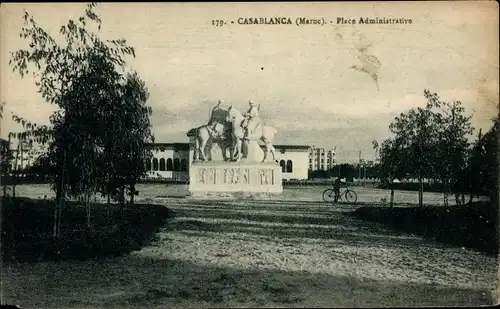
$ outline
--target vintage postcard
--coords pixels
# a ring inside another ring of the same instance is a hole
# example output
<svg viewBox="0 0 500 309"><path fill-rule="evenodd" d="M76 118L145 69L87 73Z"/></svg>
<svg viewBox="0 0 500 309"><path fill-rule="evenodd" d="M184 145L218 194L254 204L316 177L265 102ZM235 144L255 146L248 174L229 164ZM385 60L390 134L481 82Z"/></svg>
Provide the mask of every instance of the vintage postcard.
<svg viewBox="0 0 500 309"><path fill-rule="evenodd" d="M360 307L475 306L498 304L499 92L499 5L494 1L397 2L172 3L4 3L0 6L1 216L1 304L23 308Z"/></svg>

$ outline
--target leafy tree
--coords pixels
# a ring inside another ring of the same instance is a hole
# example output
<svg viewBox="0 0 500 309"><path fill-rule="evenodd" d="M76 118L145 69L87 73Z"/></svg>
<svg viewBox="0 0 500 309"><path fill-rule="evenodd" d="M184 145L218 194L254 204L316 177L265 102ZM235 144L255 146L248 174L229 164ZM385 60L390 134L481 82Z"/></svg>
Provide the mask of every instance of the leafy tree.
<svg viewBox="0 0 500 309"><path fill-rule="evenodd" d="M407 163L405 167L406 172L411 176L418 179L419 185L419 206L423 205L423 179L435 179L443 185L444 203L448 205L448 194L452 191L456 191L460 186L459 182L467 161L467 154L469 150L468 135L472 134L473 129L470 123L471 116L465 116L462 103L458 101L448 102L441 101L438 95L424 89L424 97L428 100L425 108L413 108L397 117L390 125L390 129L401 147L409 150Z"/></svg>
<svg viewBox="0 0 500 309"><path fill-rule="evenodd" d="M380 178L383 184L387 185L391 189L390 203L390 207L393 207L394 201L394 186L395 180L404 180L408 178L410 174L407 168L408 163L411 159L411 148L406 141L401 138L386 139L380 146L380 162L379 166Z"/></svg>
<svg viewBox="0 0 500 309"><path fill-rule="evenodd" d="M438 137L436 128L437 124L435 115L432 110L433 106L429 101L424 109L420 107L411 109L406 113L402 113L390 124L389 128L394 135L400 146L404 149L409 149L407 164L405 167L408 174L418 179L419 185L419 205L422 206L423 202L423 178L433 178L433 169L435 160L435 147Z"/></svg>
<svg viewBox="0 0 500 309"><path fill-rule="evenodd" d="M479 187L484 189L482 193L490 197L490 199L494 207L498 207L499 198L498 193L499 188L498 177L499 168L498 163L498 151L500 128L500 121L497 117L494 121L492 128L483 136L479 138L474 148L475 150L471 159L477 172L474 177L477 182Z"/></svg>
<svg viewBox="0 0 500 309"><path fill-rule="evenodd" d="M107 186L118 189L119 196L119 200L124 200L124 192L126 188L130 191L130 202L133 203L133 197L138 193L135 188L138 178L146 175L147 171L145 162L151 159L152 153L146 150L147 148L146 143L153 140L150 128L150 123L149 116L152 112L151 108L145 105L149 96L149 92L144 83L137 74L129 74L125 83L120 88L119 97L126 102L123 108L119 109L109 106L114 109L107 113L108 123L116 124L111 129L106 131L104 139L107 143L106 150L107 162L112 162L108 167L108 178ZM122 138L118 139L114 138L116 134L123 134Z"/></svg>
<svg viewBox="0 0 500 309"><path fill-rule="evenodd" d="M428 105L436 109L434 113L434 117L436 121L437 141L433 153L434 157L432 169L439 178L443 188L444 198L444 204L448 206L448 194L452 191L459 191L461 175L466 168L469 146L468 137L474 132L470 122L472 116L464 116L465 110L460 101L447 102L441 101L438 95L425 89L424 94L428 101Z"/></svg>
<svg viewBox="0 0 500 309"><path fill-rule="evenodd" d="M24 76L32 69L36 84L44 100L60 107L50 116L51 127L37 137L41 142L48 143L48 159L54 166L52 179L58 205L55 216L54 235L58 235L58 223L60 219L60 211L66 195L75 197L85 196L89 208L90 196L98 192L108 195L113 183L122 188L127 184L132 185L140 177L144 160L138 160L148 156L149 151L144 148L144 139L149 139L151 135L149 119L150 109L145 106L147 89L136 73L127 68L124 56L130 55L135 57L135 50L123 39L103 41L97 35L94 26L99 31L102 23L98 15L93 11L95 4L89 4L85 11L85 15L62 26L60 32L66 44L59 44L53 37L40 27L28 13L24 13L24 25L19 36L29 40L29 47L23 48L11 53L10 63L15 71ZM88 208L88 218L90 221L90 212ZM128 181L117 181L124 178Z"/></svg>

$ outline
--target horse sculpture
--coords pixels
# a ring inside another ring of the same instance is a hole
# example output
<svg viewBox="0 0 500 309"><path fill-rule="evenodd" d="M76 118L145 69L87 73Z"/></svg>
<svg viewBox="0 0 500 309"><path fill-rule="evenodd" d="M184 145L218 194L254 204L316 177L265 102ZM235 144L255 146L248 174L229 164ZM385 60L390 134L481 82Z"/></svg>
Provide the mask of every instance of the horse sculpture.
<svg viewBox="0 0 500 309"><path fill-rule="evenodd" d="M194 157L195 160L200 160L204 161L211 160L211 151L215 143L220 147L224 161L230 160L230 158L227 154L227 150L232 146L232 142L229 140L231 136L230 132L231 128L230 124L226 122L228 111L220 108L221 101L212 111L210 118L209 123L194 129L195 144Z"/></svg>
<svg viewBox="0 0 500 309"><path fill-rule="evenodd" d="M242 150L243 140L245 133L243 128L241 124L245 118L241 112L232 106L228 108L227 120L231 125L232 146L233 150L231 154L231 158L237 162L241 160L242 156ZM273 141L277 131L274 127L266 126L260 123L255 130L255 135L260 136L259 140L265 143L266 149L262 162L265 162L269 155L269 154L273 154L273 161L277 160L276 159L275 154L275 149L273 145Z"/></svg>
<svg viewBox="0 0 500 309"><path fill-rule="evenodd" d="M195 150L194 159L204 161L211 160L211 151L214 144L218 145L222 151L223 160L227 161L231 159L227 156L228 149L230 149L232 145L231 141L227 139L228 138L223 135L227 134L227 129L222 128L225 125L217 124L218 129L213 130L210 125L204 125L199 127L195 129Z"/></svg>

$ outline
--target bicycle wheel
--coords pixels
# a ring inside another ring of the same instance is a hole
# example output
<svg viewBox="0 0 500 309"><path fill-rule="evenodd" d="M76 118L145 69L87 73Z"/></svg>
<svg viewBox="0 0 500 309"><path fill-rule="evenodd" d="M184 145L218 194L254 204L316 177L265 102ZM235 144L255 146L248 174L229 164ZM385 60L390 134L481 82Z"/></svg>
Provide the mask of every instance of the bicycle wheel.
<svg viewBox="0 0 500 309"><path fill-rule="evenodd" d="M334 200L335 194L333 189L325 189L322 195L323 200L328 203L332 203Z"/></svg>
<svg viewBox="0 0 500 309"><path fill-rule="evenodd" d="M352 203L356 203L357 199L357 194L352 190L346 190L345 194L345 198L347 202Z"/></svg>

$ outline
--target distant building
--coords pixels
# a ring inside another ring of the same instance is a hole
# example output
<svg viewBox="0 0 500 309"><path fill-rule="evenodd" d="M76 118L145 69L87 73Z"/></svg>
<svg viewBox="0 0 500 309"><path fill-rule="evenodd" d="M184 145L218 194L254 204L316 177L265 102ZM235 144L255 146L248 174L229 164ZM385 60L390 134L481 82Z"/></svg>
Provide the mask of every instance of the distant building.
<svg viewBox="0 0 500 309"><path fill-rule="evenodd" d="M147 178L172 180L186 182L189 178L189 166L191 163L194 155L194 151L190 147L189 143L156 143L147 145L153 149L153 157L151 161L146 162L148 171ZM309 146L299 145L275 145L276 162L282 167L282 178L288 180L295 179L302 180L308 178L308 168ZM214 159L217 158L218 147L214 145ZM261 149L265 150L264 145Z"/></svg>
<svg viewBox="0 0 500 309"><path fill-rule="evenodd" d="M309 146L295 145L275 145L276 153L276 159L279 163L282 168L282 178L288 180L295 179L300 180L304 180L308 178L308 170Z"/></svg>
<svg viewBox="0 0 500 309"><path fill-rule="evenodd" d="M186 182L189 178L189 171L188 167L189 163L189 143L155 143L147 145L152 149L153 159L146 163L147 171L147 178L165 179Z"/></svg>
<svg viewBox="0 0 500 309"><path fill-rule="evenodd" d="M0 161L4 162L4 158L8 155L8 150L10 149L10 145L9 141L4 139L0 138L0 157L2 160Z"/></svg>
<svg viewBox="0 0 500 309"><path fill-rule="evenodd" d="M2 139L2 147L10 147L10 153L12 157L11 166L13 169L22 170L32 166L37 158L46 151L44 147L40 145L35 144L31 144L27 142L24 142L21 148L17 139L9 145L9 141Z"/></svg>
<svg viewBox="0 0 500 309"><path fill-rule="evenodd" d="M336 154L335 149L326 150L323 148L317 148L313 145L309 150L309 170L313 171L318 170L328 170L334 167L336 162Z"/></svg>

